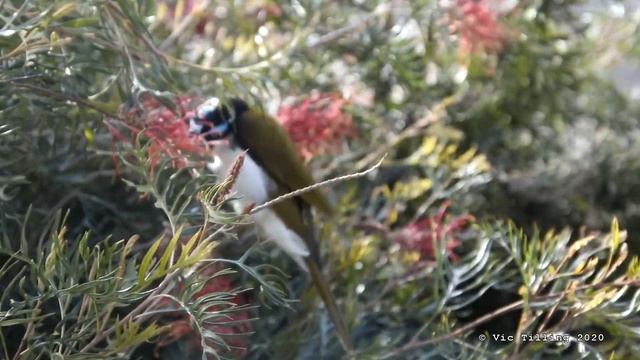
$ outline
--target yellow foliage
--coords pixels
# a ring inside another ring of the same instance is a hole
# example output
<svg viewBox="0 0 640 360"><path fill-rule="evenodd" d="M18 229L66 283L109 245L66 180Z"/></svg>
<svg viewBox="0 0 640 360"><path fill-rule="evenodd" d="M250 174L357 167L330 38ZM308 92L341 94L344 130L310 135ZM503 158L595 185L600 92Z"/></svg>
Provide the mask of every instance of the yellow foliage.
<svg viewBox="0 0 640 360"><path fill-rule="evenodd" d="M634 256L631 260L627 268L626 275L631 278L635 278L640 277L640 259L638 256Z"/></svg>
<svg viewBox="0 0 640 360"><path fill-rule="evenodd" d="M403 183L396 183L393 190L392 194L392 198L398 199L402 199L411 200L419 197L432 188L433 184L433 180L426 178L422 178L418 179L415 179L409 182Z"/></svg>
<svg viewBox="0 0 640 360"><path fill-rule="evenodd" d="M94 141L95 137L93 130L89 128L85 128L84 131L84 135L89 145L92 145Z"/></svg>
<svg viewBox="0 0 640 360"><path fill-rule="evenodd" d="M413 264L419 261L421 257L421 256L420 252L416 251L406 251L408 252L403 252L402 257L402 261L405 263L409 264Z"/></svg>
<svg viewBox="0 0 640 360"><path fill-rule="evenodd" d="M76 3L74 2L70 2L64 4L57 9L51 16L52 20L56 20L67 15L71 12L76 8Z"/></svg>
<svg viewBox="0 0 640 360"><path fill-rule="evenodd" d="M619 223L617 217L614 217L612 221L610 233L612 244L612 250L614 251L618 248L621 243L625 241L626 237L626 231L620 231L619 227Z"/></svg>
<svg viewBox="0 0 640 360"><path fill-rule="evenodd" d="M584 261L577 266L574 272L575 275L580 275L587 271L593 270L598 263L598 259L596 257L592 257L586 261Z"/></svg>
<svg viewBox="0 0 640 360"><path fill-rule="evenodd" d="M341 256L340 267L345 268L350 267L351 265L364 260L373 250L374 252L376 247L372 246L373 238L371 237L366 237L357 239L353 242L350 248L348 253L343 253L343 256Z"/></svg>

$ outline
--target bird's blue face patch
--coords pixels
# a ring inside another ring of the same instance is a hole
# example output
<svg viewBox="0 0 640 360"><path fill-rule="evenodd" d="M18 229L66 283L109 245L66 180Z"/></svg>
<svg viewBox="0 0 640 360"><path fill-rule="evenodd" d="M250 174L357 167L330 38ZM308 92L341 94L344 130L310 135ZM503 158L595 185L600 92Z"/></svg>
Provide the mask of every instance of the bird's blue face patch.
<svg viewBox="0 0 640 360"><path fill-rule="evenodd" d="M222 134L227 134L229 130L229 126L230 126L228 122L224 122L218 125L213 128L213 131Z"/></svg>
<svg viewBox="0 0 640 360"><path fill-rule="evenodd" d="M217 98L211 98L197 108L196 115L190 120L189 127L191 133L200 134L204 136L206 140L215 140L222 139L231 133L231 122L233 121L234 115L227 106L221 104Z"/></svg>

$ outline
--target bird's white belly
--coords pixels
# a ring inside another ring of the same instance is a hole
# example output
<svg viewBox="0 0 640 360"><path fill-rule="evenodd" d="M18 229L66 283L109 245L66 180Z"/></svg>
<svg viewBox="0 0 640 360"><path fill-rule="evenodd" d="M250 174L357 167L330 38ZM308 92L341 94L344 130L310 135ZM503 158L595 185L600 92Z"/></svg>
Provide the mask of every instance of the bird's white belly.
<svg viewBox="0 0 640 360"><path fill-rule="evenodd" d="M250 156L246 154L240 171L232 189L238 199L234 201L234 207L237 212L241 212L248 206L253 204L260 205L271 199L269 195L276 189L276 185L273 181L259 165L255 163ZM277 244L301 266L307 269L302 258L309 255L309 251L304 241L293 231L289 229L273 210L265 209L251 215L251 219L255 222L268 239L273 241ZM210 170L222 177L229 175L230 170L237 159L243 152L238 148L233 149L227 146L215 147L215 158L213 163L207 164Z"/></svg>

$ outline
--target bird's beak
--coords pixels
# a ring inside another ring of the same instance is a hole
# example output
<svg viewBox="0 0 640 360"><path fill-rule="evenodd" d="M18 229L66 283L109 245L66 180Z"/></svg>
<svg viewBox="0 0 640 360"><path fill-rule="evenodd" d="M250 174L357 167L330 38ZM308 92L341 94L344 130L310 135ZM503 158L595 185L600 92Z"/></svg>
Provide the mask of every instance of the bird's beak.
<svg viewBox="0 0 640 360"><path fill-rule="evenodd" d="M207 143L212 146L219 145L224 145L230 142L226 139L222 139L220 138L222 134L218 131L211 128L209 124L204 121L200 120L196 117L189 118L189 132L190 134L199 136L207 140Z"/></svg>

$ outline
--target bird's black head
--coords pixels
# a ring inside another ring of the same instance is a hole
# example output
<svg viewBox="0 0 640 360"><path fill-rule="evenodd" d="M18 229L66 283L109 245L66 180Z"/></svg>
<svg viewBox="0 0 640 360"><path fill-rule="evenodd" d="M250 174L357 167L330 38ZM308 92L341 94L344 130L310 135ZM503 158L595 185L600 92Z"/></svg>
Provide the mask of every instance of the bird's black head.
<svg viewBox="0 0 640 360"><path fill-rule="evenodd" d="M233 99L224 104L219 99L214 97L207 100L197 108L196 113L189 121L190 132L194 134L200 134L204 136L207 141L224 139L233 132L234 123L244 112L248 110L248 106L244 101L237 99Z"/></svg>

